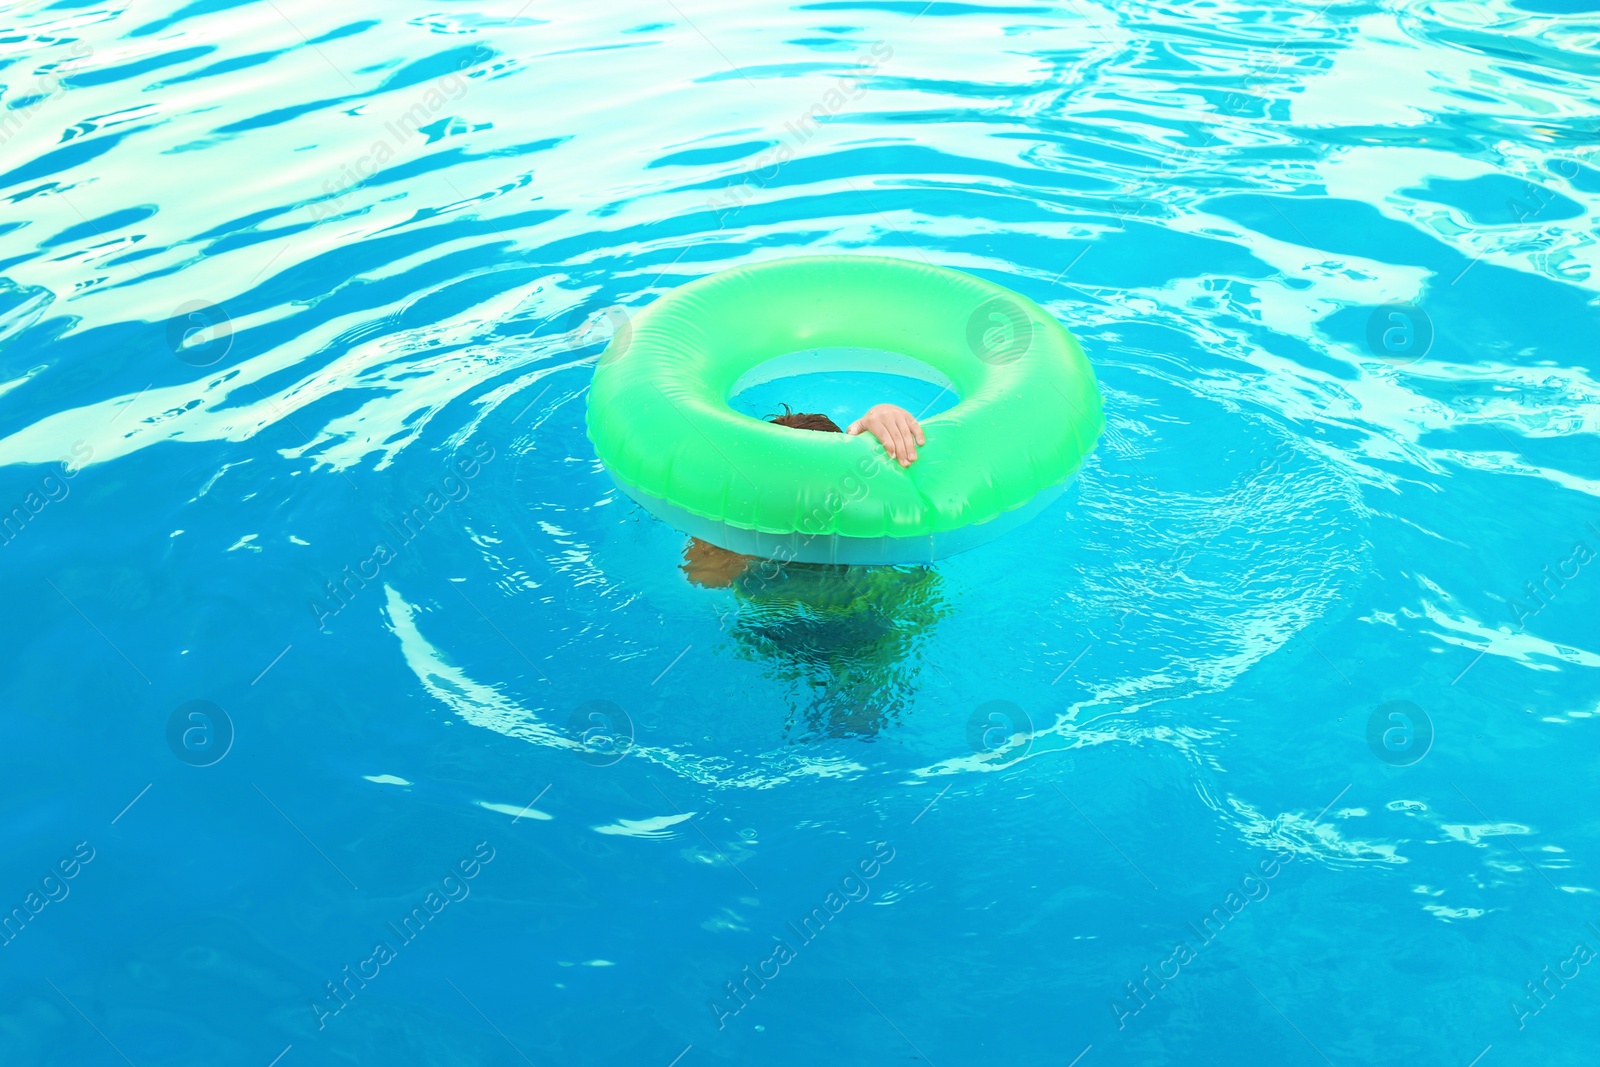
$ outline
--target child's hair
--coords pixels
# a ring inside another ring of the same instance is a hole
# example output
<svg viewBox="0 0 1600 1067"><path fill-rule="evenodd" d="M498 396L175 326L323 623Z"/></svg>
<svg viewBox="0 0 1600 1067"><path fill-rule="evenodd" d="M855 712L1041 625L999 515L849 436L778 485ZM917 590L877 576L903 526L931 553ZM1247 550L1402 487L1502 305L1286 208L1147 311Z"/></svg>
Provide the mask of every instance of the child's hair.
<svg viewBox="0 0 1600 1067"><path fill-rule="evenodd" d="M842 433L842 429L830 418L824 414L793 412L787 404L783 404L784 414L768 416L769 421L786 427L823 432Z"/></svg>

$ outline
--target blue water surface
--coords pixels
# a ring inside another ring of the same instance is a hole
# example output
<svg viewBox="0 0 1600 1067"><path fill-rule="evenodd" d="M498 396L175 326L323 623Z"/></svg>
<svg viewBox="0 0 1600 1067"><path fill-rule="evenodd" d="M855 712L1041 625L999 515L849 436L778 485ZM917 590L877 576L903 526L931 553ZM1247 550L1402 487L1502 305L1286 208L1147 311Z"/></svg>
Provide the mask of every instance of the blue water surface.
<svg viewBox="0 0 1600 1067"><path fill-rule="evenodd" d="M1600 1046L1600 446L1600 12L1557 0L1122 0L392 4L59 0L0 12L0 722L0 1064L11 1065L1140 1065L1578 1065ZM605 341L664 292L718 270L796 254L884 254L972 272L1037 300L1080 338L1104 391L1108 428L1069 497L1002 541L929 567L692 583L682 568L686 540L617 493L584 434L585 392Z"/></svg>

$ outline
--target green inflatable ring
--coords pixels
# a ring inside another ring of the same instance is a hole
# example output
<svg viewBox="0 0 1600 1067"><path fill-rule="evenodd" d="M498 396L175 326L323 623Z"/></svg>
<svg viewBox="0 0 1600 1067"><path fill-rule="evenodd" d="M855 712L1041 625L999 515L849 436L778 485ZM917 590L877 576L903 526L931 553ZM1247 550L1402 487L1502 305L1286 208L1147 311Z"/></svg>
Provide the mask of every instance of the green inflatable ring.
<svg viewBox="0 0 1600 1067"><path fill-rule="evenodd" d="M618 329L598 364L587 399L587 429L597 454L620 488L659 518L694 536L736 552L785 560L860 564L928 562L979 545L1031 518L1067 486L1104 429L1102 402L1090 367L1075 339L1046 311L1016 292L968 274L892 258L840 255L783 259L720 272L675 289ZM926 442L909 468L900 467L874 438L785 428L733 411L728 399L771 365L837 366L840 350L847 350L845 364L875 370L874 360L901 360L898 370L949 384L961 400L923 423Z"/></svg>

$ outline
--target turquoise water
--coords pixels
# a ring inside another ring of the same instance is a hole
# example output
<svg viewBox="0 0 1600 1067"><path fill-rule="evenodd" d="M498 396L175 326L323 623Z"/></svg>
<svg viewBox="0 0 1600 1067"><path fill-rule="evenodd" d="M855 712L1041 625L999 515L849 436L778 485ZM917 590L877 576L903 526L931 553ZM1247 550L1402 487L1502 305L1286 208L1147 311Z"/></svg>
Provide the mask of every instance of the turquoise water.
<svg viewBox="0 0 1600 1067"><path fill-rule="evenodd" d="M1597 387L1600 19L1592 3L918 3L388 6L71 0L0 13L0 585L3 595L0 1061L7 1065L597 1064L1556 1065L1591 1063L1600 1029L1600 828L1592 812L1600 730L1600 391ZM995 544L924 569L782 572L708 588L684 578L684 539L618 496L583 434L585 391L604 340L665 291L721 268L789 255L847 251L895 255L973 272L1027 294L1079 336L1105 392L1108 429L1071 496Z"/></svg>

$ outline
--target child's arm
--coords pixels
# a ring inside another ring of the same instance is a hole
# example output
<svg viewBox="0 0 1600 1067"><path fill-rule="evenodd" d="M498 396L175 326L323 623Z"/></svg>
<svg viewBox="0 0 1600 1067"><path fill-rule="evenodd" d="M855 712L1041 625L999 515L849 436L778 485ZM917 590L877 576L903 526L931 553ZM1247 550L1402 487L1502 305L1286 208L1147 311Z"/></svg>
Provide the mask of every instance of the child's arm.
<svg viewBox="0 0 1600 1067"><path fill-rule="evenodd" d="M696 538L691 537L684 553L684 562L681 568L688 580L697 585L707 588L728 588L742 575L754 558L729 551Z"/></svg>
<svg viewBox="0 0 1600 1067"><path fill-rule="evenodd" d="M925 438L919 422L904 409L890 404L880 404L874 406L860 418L851 424L846 432L854 436L864 431L870 433L880 441L888 453L904 467L908 467L917 457L916 445L925 445Z"/></svg>

